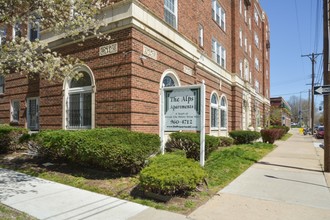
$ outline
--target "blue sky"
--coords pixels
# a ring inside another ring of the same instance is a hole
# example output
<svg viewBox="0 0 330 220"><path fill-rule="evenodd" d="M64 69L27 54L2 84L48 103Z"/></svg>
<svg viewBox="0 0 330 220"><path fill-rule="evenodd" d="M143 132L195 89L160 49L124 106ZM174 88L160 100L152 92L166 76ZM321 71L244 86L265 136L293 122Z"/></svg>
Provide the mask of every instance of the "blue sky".
<svg viewBox="0 0 330 220"><path fill-rule="evenodd" d="M307 57L300 56L315 53L322 53L323 49L322 30L323 26L322 21L322 0L260 0L261 5L268 17L270 23L271 49L270 57L271 63L271 96L281 96L288 100L292 95L300 96L300 91L303 98L308 98L308 90L311 86L305 84L311 84L312 64L311 60ZM323 69L322 64L323 60L323 56L319 56L315 65L315 83L322 81ZM324 99L320 96L315 96L316 104Z"/></svg>

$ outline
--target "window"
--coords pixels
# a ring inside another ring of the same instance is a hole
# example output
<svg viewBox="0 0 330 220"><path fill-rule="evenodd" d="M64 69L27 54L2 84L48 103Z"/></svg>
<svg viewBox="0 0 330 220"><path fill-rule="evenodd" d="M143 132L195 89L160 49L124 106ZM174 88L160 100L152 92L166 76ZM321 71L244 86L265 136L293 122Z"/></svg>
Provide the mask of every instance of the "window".
<svg viewBox="0 0 330 220"><path fill-rule="evenodd" d="M249 81L249 63L245 58L244 60L244 79L247 81Z"/></svg>
<svg viewBox="0 0 330 220"><path fill-rule="evenodd" d="M4 90L5 84L5 80L4 76L1 76L0 74L0 94L3 94L5 89Z"/></svg>
<svg viewBox="0 0 330 220"><path fill-rule="evenodd" d="M226 68L226 52L225 48L220 45L216 40L212 39L212 56L213 60L219 64L224 68Z"/></svg>
<svg viewBox="0 0 330 220"><path fill-rule="evenodd" d="M239 65L239 70L241 78L243 78L243 63L241 59Z"/></svg>
<svg viewBox="0 0 330 220"><path fill-rule="evenodd" d="M20 24L16 24L13 28L13 39L15 39L15 37L22 37L21 26Z"/></svg>
<svg viewBox="0 0 330 220"><path fill-rule="evenodd" d="M259 38L256 32L254 34L254 41L257 48L259 48Z"/></svg>
<svg viewBox="0 0 330 220"><path fill-rule="evenodd" d="M242 30L240 30L239 33L239 44L241 48L243 45L243 39L241 38L243 38L242 34Z"/></svg>
<svg viewBox="0 0 330 220"><path fill-rule="evenodd" d="M78 79L73 79L69 82L68 95L66 102L67 108L67 113L66 117L67 123L67 128L72 129L87 129L92 127L92 80L90 75L86 72L82 72L82 77Z"/></svg>
<svg viewBox="0 0 330 220"><path fill-rule="evenodd" d="M256 56L255 58L255 69L258 70L259 70L259 60Z"/></svg>
<svg viewBox="0 0 330 220"><path fill-rule="evenodd" d="M242 0L239 0L239 13L242 14Z"/></svg>
<svg viewBox="0 0 330 220"><path fill-rule="evenodd" d="M211 98L211 129L216 130L214 129L218 129L218 116L219 118L218 109L218 99L216 94L214 93Z"/></svg>
<svg viewBox="0 0 330 220"><path fill-rule="evenodd" d="M255 9L254 16L256 24L259 25L259 15L257 14L259 14L256 8Z"/></svg>
<svg viewBox="0 0 330 220"><path fill-rule="evenodd" d="M177 28L177 0L165 0L164 3L164 11L165 21L169 24L174 28Z"/></svg>
<svg viewBox="0 0 330 220"><path fill-rule="evenodd" d="M0 45L2 45L6 43L7 28L5 27L1 27L0 30Z"/></svg>
<svg viewBox="0 0 330 220"><path fill-rule="evenodd" d="M226 17L224 9L221 7L217 0L212 0L212 15L213 19L217 22L222 29L225 30L225 21Z"/></svg>
<svg viewBox="0 0 330 220"><path fill-rule="evenodd" d="M171 76L167 75L163 78L163 83L164 87L171 87L176 86L175 80L171 77Z"/></svg>
<svg viewBox="0 0 330 220"><path fill-rule="evenodd" d="M40 38L40 28L38 24L38 22L33 22L35 23L29 23L28 28L28 37L31 42L35 41L35 40Z"/></svg>
<svg viewBox="0 0 330 220"><path fill-rule="evenodd" d="M244 51L247 52L247 49L248 45L247 47L248 42L247 44L247 38L245 36L244 43Z"/></svg>
<svg viewBox="0 0 330 220"><path fill-rule="evenodd" d="M225 97L223 97L221 98L220 107L220 125L221 129L227 129L227 103Z"/></svg>
<svg viewBox="0 0 330 220"><path fill-rule="evenodd" d="M13 122L17 122L17 123L19 122L19 118L20 102L17 100L15 100L11 102L11 117L10 121Z"/></svg>
<svg viewBox="0 0 330 220"><path fill-rule="evenodd" d="M203 37L205 36L203 36L204 34L203 26L200 24L199 25L199 44L202 48L204 45L203 43L204 39Z"/></svg>
<svg viewBox="0 0 330 220"><path fill-rule="evenodd" d="M252 47L250 43L249 46L249 56L252 57Z"/></svg>
<svg viewBox="0 0 330 220"><path fill-rule="evenodd" d="M255 82L255 87L256 93L260 93L260 89L259 82L257 79Z"/></svg>

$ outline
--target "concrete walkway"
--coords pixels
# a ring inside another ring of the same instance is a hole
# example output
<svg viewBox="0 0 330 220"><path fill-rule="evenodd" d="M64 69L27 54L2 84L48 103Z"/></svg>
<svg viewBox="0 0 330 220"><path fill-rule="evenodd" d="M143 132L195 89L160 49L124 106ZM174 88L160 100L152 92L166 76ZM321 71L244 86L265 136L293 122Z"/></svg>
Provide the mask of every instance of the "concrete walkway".
<svg viewBox="0 0 330 220"><path fill-rule="evenodd" d="M294 136L285 142L277 142L278 147L271 153L250 168L205 204L187 216L159 210L123 200L36 178L5 169L0 169L0 202L4 204L40 219L110 219L117 220L121 219L142 220L150 219L165 220L177 220L190 219L194 220L211 219L228 219L232 220L239 219L267 220L278 219L298 220L323 219L330 219L330 192L326 182L325 174L322 172L323 150L318 143L313 143L312 137L298 134L297 130L293 130Z"/></svg>
<svg viewBox="0 0 330 220"><path fill-rule="evenodd" d="M326 180L329 174L323 174L323 150L316 142L314 145L312 136L304 136L298 133L298 130L290 131L295 135L285 142L279 141L275 143L279 146L276 149L250 168L220 192L204 205L193 212L189 217L198 220L207 219L236 220L234 219L272 220L278 219L293 220L330 219L330 192Z"/></svg>

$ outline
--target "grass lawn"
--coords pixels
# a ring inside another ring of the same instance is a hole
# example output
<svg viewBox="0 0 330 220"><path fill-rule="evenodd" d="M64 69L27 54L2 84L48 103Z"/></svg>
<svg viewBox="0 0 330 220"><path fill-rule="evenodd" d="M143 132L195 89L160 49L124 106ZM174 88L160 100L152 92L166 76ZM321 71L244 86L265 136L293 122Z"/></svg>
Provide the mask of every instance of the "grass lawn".
<svg viewBox="0 0 330 220"><path fill-rule="evenodd" d="M268 153L273 150L274 146L270 144L260 143L256 143L251 145L240 145L223 148L212 153L206 161L205 166L208 176L205 184L188 196L182 197L174 197L167 202L158 202L151 199L147 199L139 189L138 184L139 184L138 175L124 175L117 173L97 170L74 165L63 162L55 162L50 166L44 166L43 164L50 161L33 159L18 153L0 156L0 163L2 167L19 171L38 177L91 191L119 198L128 200L160 209L168 210L174 212L185 214L189 213L204 203L248 168L263 157Z"/></svg>
<svg viewBox="0 0 330 220"><path fill-rule="evenodd" d="M0 219L5 220L36 220L36 219L32 217L27 215L27 214L19 212L19 211L12 209L0 203Z"/></svg>
<svg viewBox="0 0 330 220"><path fill-rule="evenodd" d="M279 140L285 141L289 139L293 134L289 133L287 133Z"/></svg>

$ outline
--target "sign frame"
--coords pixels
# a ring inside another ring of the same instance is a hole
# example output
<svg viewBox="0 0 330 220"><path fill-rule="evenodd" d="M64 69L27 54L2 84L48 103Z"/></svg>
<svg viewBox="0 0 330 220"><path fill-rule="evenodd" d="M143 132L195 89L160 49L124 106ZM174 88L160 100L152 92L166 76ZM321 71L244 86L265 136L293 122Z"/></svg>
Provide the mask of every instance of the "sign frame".
<svg viewBox="0 0 330 220"><path fill-rule="evenodd" d="M186 86L164 87L161 88L161 112L160 110L161 118L161 151L163 155L165 152L165 131L177 131L186 130L188 129L181 129L177 128L171 130L167 129L165 129L167 125L166 124L165 112L166 104L164 103L168 103L166 99L166 93L170 92L179 91L185 91L185 89L188 93L187 94L193 90L199 90L199 94L198 96L199 100L194 100L197 101L199 105L200 119L200 125L199 129L189 128L188 130L191 131L200 131L200 165L203 167L205 164L205 83L203 80L202 84L192 85ZM194 115L190 116L188 117L194 117Z"/></svg>

